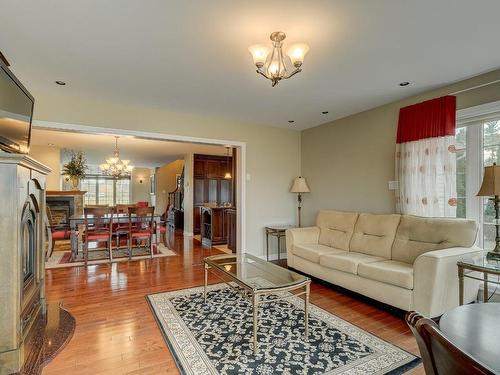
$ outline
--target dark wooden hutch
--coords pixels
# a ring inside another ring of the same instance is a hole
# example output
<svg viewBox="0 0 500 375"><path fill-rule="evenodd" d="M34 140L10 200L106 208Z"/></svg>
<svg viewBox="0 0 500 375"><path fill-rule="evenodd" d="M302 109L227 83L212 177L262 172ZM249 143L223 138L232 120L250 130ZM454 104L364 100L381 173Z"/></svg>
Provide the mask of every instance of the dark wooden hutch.
<svg viewBox="0 0 500 375"><path fill-rule="evenodd" d="M201 234L203 244L210 245L227 244L230 249L235 251L236 247L236 220L235 199L235 169L233 165L233 157L194 154L194 173L193 204L194 208L193 219L193 228L194 234ZM231 178L227 178L227 173L231 174Z"/></svg>

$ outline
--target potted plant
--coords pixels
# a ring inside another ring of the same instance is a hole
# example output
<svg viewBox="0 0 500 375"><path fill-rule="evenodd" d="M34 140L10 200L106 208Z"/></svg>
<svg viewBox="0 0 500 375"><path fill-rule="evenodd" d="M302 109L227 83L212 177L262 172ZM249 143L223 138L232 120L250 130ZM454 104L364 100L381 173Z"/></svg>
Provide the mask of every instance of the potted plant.
<svg viewBox="0 0 500 375"><path fill-rule="evenodd" d="M86 162L84 154L80 151L75 153L73 151L70 161L63 166L63 174L69 177L72 186L72 190L78 190L78 187L80 179L84 178L86 174L88 168Z"/></svg>

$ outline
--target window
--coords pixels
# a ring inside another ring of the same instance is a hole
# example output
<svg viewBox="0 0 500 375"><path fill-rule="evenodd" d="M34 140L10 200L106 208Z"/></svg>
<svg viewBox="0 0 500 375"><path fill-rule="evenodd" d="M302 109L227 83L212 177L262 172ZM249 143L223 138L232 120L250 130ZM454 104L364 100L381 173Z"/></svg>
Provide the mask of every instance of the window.
<svg viewBox="0 0 500 375"><path fill-rule="evenodd" d="M487 249L493 249L495 242L495 215L493 203L489 198L476 196L482 181L484 167L495 163L500 164L500 101L458 111L457 116L456 143L457 171L457 196L458 200L457 211L457 217L475 219L480 225L480 233L477 245Z"/></svg>
<svg viewBox="0 0 500 375"><path fill-rule="evenodd" d="M107 176L97 175L88 175L86 178L81 180L81 189L88 192L84 196L84 204L89 205L97 204L104 205L129 204L131 192L130 189L130 178L116 179Z"/></svg>

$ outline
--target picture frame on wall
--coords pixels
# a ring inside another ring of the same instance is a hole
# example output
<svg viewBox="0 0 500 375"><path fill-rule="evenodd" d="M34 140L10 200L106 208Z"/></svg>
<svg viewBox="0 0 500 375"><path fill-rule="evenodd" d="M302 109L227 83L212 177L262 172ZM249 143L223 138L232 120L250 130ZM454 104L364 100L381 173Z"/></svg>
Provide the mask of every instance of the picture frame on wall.
<svg viewBox="0 0 500 375"><path fill-rule="evenodd" d="M155 175L151 175L150 178L150 194L153 195L156 193L155 179Z"/></svg>

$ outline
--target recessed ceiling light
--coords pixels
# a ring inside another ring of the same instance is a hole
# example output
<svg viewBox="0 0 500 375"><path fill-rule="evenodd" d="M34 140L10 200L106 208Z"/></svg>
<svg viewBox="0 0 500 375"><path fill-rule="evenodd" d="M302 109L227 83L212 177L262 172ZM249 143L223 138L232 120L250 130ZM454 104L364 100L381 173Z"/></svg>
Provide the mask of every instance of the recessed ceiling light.
<svg viewBox="0 0 500 375"><path fill-rule="evenodd" d="M327 111L323 111L320 113L324 114L328 114L330 112Z"/></svg>
<svg viewBox="0 0 500 375"><path fill-rule="evenodd" d="M52 147L56 145L53 143L48 143L48 146Z"/></svg>
<svg viewBox="0 0 500 375"><path fill-rule="evenodd" d="M292 120L288 120L288 123L293 123L296 121Z"/></svg>
<svg viewBox="0 0 500 375"><path fill-rule="evenodd" d="M407 81L399 83L399 86L404 87L410 85L410 82Z"/></svg>
<svg viewBox="0 0 500 375"><path fill-rule="evenodd" d="M57 83L55 84L62 86L66 85L66 82L59 80L58 80L54 82Z"/></svg>

